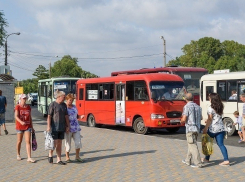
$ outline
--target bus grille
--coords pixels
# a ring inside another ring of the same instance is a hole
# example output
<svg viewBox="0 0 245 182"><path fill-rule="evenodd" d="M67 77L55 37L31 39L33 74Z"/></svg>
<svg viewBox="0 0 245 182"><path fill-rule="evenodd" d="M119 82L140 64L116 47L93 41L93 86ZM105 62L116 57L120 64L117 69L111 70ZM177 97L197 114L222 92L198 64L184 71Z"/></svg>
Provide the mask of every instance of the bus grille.
<svg viewBox="0 0 245 182"><path fill-rule="evenodd" d="M177 111L172 111L174 112L167 112L166 114L168 118L177 118L181 117L182 113Z"/></svg>

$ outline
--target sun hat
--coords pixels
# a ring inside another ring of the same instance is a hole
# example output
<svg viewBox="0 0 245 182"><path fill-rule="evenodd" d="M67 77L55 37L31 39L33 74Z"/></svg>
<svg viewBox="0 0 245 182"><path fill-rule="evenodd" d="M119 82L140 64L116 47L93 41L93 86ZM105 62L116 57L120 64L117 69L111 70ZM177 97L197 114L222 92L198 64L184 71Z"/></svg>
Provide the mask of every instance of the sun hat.
<svg viewBox="0 0 245 182"><path fill-rule="evenodd" d="M26 94L21 94L20 96L20 100L21 99L27 98Z"/></svg>

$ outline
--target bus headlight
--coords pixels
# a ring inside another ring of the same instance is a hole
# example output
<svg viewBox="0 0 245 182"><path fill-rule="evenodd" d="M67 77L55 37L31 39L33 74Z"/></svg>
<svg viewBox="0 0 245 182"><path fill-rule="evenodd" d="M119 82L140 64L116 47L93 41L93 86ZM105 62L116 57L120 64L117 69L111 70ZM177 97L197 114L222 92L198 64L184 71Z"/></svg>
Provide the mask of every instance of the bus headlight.
<svg viewBox="0 0 245 182"><path fill-rule="evenodd" d="M159 114L151 114L151 119L163 119L165 117L163 115Z"/></svg>

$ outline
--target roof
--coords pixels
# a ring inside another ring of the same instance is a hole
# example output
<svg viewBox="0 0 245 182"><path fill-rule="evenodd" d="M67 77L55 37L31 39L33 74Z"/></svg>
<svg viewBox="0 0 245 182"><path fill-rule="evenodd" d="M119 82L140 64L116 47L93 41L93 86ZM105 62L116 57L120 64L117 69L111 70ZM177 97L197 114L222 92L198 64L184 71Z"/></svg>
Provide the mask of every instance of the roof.
<svg viewBox="0 0 245 182"><path fill-rule="evenodd" d="M0 74L0 81L15 81L15 78L10 75L6 74Z"/></svg>
<svg viewBox="0 0 245 182"><path fill-rule="evenodd" d="M149 73L166 72L171 72L169 73L176 72L203 72L207 73L208 71L207 69L196 67L164 67L160 68L145 68L137 70L118 71L114 72L111 73L111 76L116 76L122 74L138 74Z"/></svg>
<svg viewBox="0 0 245 182"><path fill-rule="evenodd" d="M140 74L122 75L109 77L91 78L85 79L81 79L77 81L77 84L86 83L93 83L112 82L129 81L143 80L150 81L154 80L155 81L179 81L183 82L183 79L177 75L164 73L151 73L147 74Z"/></svg>
<svg viewBox="0 0 245 182"><path fill-rule="evenodd" d="M228 80L241 79L245 79L245 71L239 71L241 72L236 72L224 73L208 74L201 77L201 81L208 80L212 81L213 79L213 81L218 80Z"/></svg>

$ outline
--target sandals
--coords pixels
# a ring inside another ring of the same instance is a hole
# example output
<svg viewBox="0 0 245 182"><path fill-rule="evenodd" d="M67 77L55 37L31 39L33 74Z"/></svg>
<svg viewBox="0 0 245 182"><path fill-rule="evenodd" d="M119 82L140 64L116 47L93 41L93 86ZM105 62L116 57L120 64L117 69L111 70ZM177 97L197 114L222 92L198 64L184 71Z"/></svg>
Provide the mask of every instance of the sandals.
<svg viewBox="0 0 245 182"><path fill-rule="evenodd" d="M22 160L20 155L17 155L17 159L18 161Z"/></svg>
<svg viewBox="0 0 245 182"><path fill-rule="evenodd" d="M48 157L48 162L52 164L53 162L53 157Z"/></svg>
<svg viewBox="0 0 245 182"><path fill-rule="evenodd" d="M58 162L57 163L57 164L61 165L65 165L67 164L61 161L60 161Z"/></svg>
<svg viewBox="0 0 245 182"><path fill-rule="evenodd" d="M33 163L37 162L31 158L29 158L28 157L27 162Z"/></svg>
<svg viewBox="0 0 245 182"><path fill-rule="evenodd" d="M84 159L80 158L76 158L75 161L78 162L84 162Z"/></svg>
<svg viewBox="0 0 245 182"><path fill-rule="evenodd" d="M209 160L208 160L204 158L202 158L201 161L203 163L209 163Z"/></svg>
<svg viewBox="0 0 245 182"><path fill-rule="evenodd" d="M71 163L72 162L69 158L68 160L67 158L66 163Z"/></svg>
<svg viewBox="0 0 245 182"><path fill-rule="evenodd" d="M221 166L226 166L224 167L230 166L230 163L226 163L225 161L219 164Z"/></svg>

